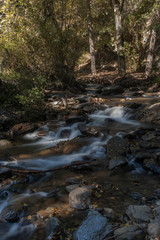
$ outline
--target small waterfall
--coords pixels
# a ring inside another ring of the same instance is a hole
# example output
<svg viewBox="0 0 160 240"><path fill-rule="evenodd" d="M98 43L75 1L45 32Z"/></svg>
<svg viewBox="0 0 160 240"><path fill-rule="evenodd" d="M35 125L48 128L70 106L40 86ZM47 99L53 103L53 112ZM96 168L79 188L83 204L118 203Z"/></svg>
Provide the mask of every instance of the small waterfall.
<svg viewBox="0 0 160 240"><path fill-rule="evenodd" d="M137 126L141 124L133 120L130 120L131 114L128 109L128 112L127 109L121 106L116 106L118 107L114 107L110 108L108 107L103 111L98 111L93 114L92 114L89 116L91 120L94 120L88 125L92 125L96 126L104 124L107 119L110 119L123 124L128 124Z"/></svg>

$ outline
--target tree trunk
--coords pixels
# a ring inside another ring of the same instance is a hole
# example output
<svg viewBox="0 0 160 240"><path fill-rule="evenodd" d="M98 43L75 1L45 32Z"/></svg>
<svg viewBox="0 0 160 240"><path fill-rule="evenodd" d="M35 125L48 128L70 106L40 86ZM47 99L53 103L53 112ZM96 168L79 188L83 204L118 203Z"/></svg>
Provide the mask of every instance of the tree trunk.
<svg viewBox="0 0 160 240"><path fill-rule="evenodd" d="M153 29L152 29L150 38L149 49L147 57L146 65L145 74L146 78L150 77L150 76L152 72L153 63L154 57L154 51L156 43L156 31Z"/></svg>
<svg viewBox="0 0 160 240"><path fill-rule="evenodd" d="M95 75L96 73L96 67L95 52L95 45L93 37L93 29L92 22L91 7L91 2L90 0L86 0L87 6L87 14L88 26L89 42L90 55L91 59L91 71L92 75Z"/></svg>
<svg viewBox="0 0 160 240"><path fill-rule="evenodd" d="M123 31L122 18L122 14L121 12L122 10L120 6L120 2L117 0L112 0L113 4L115 18L116 36L117 55L118 59L118 73L120 76L124 76L126 73L126 67L125 56L123 50L124 43L123 38Z"/></svg>

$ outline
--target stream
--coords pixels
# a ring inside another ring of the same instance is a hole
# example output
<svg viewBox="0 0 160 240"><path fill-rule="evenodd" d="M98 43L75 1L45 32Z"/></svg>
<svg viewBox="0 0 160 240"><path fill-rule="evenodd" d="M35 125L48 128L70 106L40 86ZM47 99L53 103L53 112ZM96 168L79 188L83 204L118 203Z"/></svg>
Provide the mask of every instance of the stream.
<svg viewBox="0 0 160 240"><path fill-rule="evenodd" d="M121 168L119 172L109 170L105 165L107 154L106 147L107 143L114 135L123 138L140 129L147 129L146 125L134 120L134 111L120 103L120 99L113 98L111 104L109 100L102 104L101 109L98 109L79 121L77 116L70 116L71 121L68 125L64 119L56 120L48 120L43 126L31 133L25 134L24 136L15 138L13 145L3 149L0 152L1 180L0 187L0 240L28 240L53 239L46 237L43 229L41 220L48 219L51 215L60 218L64 229L75 228L79 226L86 215L86 211L79 212L70 208L68 201L68 193L66 190L66 186L77 183L81 186L88 185L92 185L97 186L96 194L93 196L91 204L103 208L112 208L120 217L124 214L127 207L132 204L144 203L160 205L160 199L154 195L155 190L159 188L160 180L159 176L144 168L143 165L135 161L134 151L127 154L127 168ZM9 171L10 168L17 170L40 171L48 171L47 173L18 173ZM148 100L145 96L142 99L134 98L134 102L144 103L149 101L158 102L158 100L153 97ZM49 171L63 166L70 165L73 167L50 172ZM85 163L81 165L74 167L74 162L81 162ZM64 237L60 238L55 239L69 239ZM93 165L89 163L93 161ZM151 155L153 151L151 148Z"/></svg>

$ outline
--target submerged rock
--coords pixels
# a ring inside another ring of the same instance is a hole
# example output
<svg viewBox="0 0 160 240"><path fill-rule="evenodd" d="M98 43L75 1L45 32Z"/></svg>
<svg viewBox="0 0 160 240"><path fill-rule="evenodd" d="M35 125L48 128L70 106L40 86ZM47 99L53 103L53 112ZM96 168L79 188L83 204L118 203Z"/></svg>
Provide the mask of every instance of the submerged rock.
<svg viewBox="0 0 160 240"><path fill-rule="evenodd" d="M135 225L129 225L131 226L126 226L119 228L118 229L114 231L114 235L116 240L143 240L145 239L145 235L143 231Z"/></svg>
<svg viewBox="0 0 160 240"><path fill-rule="evenodd" d="M111 226L108 222L106 218L96 211L90 211L86 219L74 234L73 239L74 240L102 240L111 229Z"/></svg>
<svg viewBox="0 0 160 240"><path fill-rule="evenodd" d="M145 205L131 205L127 208L126 212L127 216L133 221L140 222L149 222L152 217L153 217L152 213L151 208Z"/></svg>
<svg viewBox="0 0 160 240"><path fill-rule="evenodd" d="M69 195L69 201L70 207L72 207L78 209L85 209L89 206L90 202L91 192L85 187L80 187L78 188L77 188L71 191Z"/></svg>

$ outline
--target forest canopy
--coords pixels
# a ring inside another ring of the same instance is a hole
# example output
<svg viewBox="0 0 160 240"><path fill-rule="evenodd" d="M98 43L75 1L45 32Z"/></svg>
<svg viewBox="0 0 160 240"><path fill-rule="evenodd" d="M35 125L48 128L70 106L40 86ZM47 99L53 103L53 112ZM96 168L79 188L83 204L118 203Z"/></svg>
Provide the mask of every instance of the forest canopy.
<svg viewBox="0 0 160 240"><path fill-rule="evenodd" d="M16 96L22 105L26 100L25 96L41 96L43 87L49 83L62 85L64 88L75 84L75 70L78 66L86 61L88 54L91 67L90 72L95 76L97 69L101 69L105 66L117 66L118 74L123 77L128 72L139 71L144 72L146 77L150 77L152 73L159 70L160 65L159 26L160 0L65 0L4 0L0 2L0 76L2 80L15 82L19 89L23 94Z"/></svg>

